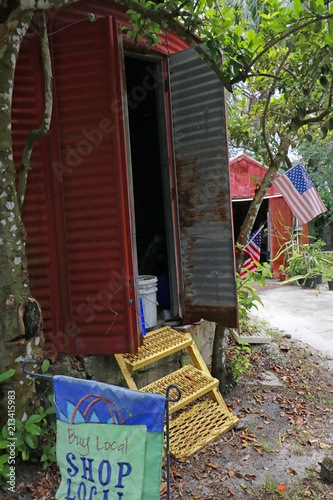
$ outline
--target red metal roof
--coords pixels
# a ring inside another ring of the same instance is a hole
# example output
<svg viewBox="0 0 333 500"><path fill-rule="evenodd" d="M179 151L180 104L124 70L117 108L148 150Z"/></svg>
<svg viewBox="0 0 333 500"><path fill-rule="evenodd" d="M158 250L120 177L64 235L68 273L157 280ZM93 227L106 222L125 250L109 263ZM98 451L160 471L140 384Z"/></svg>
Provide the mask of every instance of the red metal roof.
<svg viewBox="0 0 333 500"><path fill-rule="evenodd" d="M232 198L251 198L255 195L256 182L252 176L259 178L258 182L263 179L268 169L269 168L252 158L242 153L233 158L230 159L229 165L231 194ZM265 199L274 196L281 196L281 195L274 185L266 192Z"/></svg>

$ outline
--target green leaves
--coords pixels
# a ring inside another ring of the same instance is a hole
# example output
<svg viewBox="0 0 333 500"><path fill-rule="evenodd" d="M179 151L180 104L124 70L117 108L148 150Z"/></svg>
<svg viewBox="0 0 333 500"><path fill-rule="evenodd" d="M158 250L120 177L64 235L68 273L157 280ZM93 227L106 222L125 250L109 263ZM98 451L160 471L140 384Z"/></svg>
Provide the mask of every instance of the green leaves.
<svg viewBox="0 0 333 500"><path fill-rule="evenodd" d="M25 461L30 460L37 460L36 456L41 447L41 442L43 445L42 456L40 460L45 469L49 463L56 460L54 441L55 419L47 420L45 416L55 414L55 409L53 396L49 396L49 400L52 405L45 410L41 405L38 409L38 414L32 415L23 423L18 419L11 419L2 427L0 438L0 486L4 484L9 470L6 464L9 457L8 452L8 445L13 443L13 438L15 441L15 456L20 458ZM43 364L43 370L46 371L49 366L49 362Z"/></svg>
<svg viewBox="0 0 333 500"><path fill-rule="evenodd" d="M42 420L42 416L40 415L33 415L29 417L25 423L25 428L26 432L30 433L34 435L39 435L41 434L41 430L39 426L35 425L37 423L41 421Z"/></svg>
<svg viewBox="0 0 333 500"><path fill-rule="evenodd" d="M328 22L328 30L329 38L333 43L333 19L328 19L327 24Z"/></svg>
<svg viewBox="0 0 333 500"><path fill-rule="evenodd" d="M25 438L25 440L28 446L32 449L37 449L38 445L38 441L37 436L33 434L31 435L28 434Z"/></svg>
<svg viewBox="0 0 333 500"><path fill-rule="evenodd" d="M9 454L4 454L0 456L0 471L3 471L4 469L5 464L7 464L9 458L10 458Z"/></svg>
<svg viewBox="0 0 333 500"><path fill-rule="evenodd" d="M294 0L294 8L297 15L301 14L302 8L301 0Z"/></svg>
<svg viewBox="0 0 333 500"><path fill-rule="evenodd" d="M328 128L325 126L321 126L321 133L322 139L325 139L328 133Z"/></svg>
<svg viewBox="0 0 333 500"><path fill-rule="evenodd" d="M262 286L265 286L265 277L273 277L267 264L259 264L258 269L254 272L249 271L246 279L243 281L237 273L236 277L237 293L238 297L239 311L240 318L247 319L250 311L253 307L258 309L257 303L263 305L263 304L259 296L255 294L255 290L252 285L256 282L260 282Z"/></svg>
<svg viewBox="0 0 333 500"><path fill-rule="evenodd" d="M40 460L43 465L43 469L46 469L50 461L51 462L56 462L56 447L49 444L43 444L43 448L42 449L43 453Z"/></svg>
<svg viewBox="0 0 333 500"><path fill-rule="evenodd" d="M5 372L0 374L0 383L10 378L15 374L15 370L13 369L9 369L9 370Z"/></svg>
<svg viewBox="0 0 333 500"><path fill-rule="evenodd" d="M251 348L249 344L240 339L238 341L240 345L237 346L234 351L234 355L228 360L228 367L231 371L232 378L234 384L238 384L237 383L243 372L250 374L250 370L249 369L253 366L246 355L251 355Z"/></svg>
<svg viewBox="0 0 333 500"><path fill-rule="evenodd" d="M88 17L91 22L96 22L94 21L98 20L98 16L92 13L88 13Z"/></svg>
<svg viewBox="0 0 333 500"><path fill-rule="evenodd" d="M322 29L322 22L323 21L319 20L313 25L313 29L314 33L319 33Z"/></svg>
<svg viewBox="0 0 333 500"><path fill-rule="evenodd" d="M326 88L328 86L329 82L325 75L321 75L319 79L320 84L324 87Z"/></svg>
<svg viewBox="0 0 333 500"><path fill-rule="evenodd" d="M50 364L49 360L47 359L45 359L42 364L41 370L42 368L42 373L45 374L49 368Z"/></svg>

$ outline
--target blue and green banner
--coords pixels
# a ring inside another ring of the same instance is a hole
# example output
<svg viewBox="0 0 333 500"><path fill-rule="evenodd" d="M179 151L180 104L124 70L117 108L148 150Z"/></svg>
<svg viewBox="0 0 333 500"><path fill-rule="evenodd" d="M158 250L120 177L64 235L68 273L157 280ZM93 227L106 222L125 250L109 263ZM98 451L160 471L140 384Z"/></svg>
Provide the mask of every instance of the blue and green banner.
<svg viewBox="0 0 333 500"><path fill-rule="evenodd" d="M56 375L53 379L57 422L57 459L61 474L61 483L56 495L56 500L152 500L159 499L164 436L165 397L160 395L131 390L94 381Z"/></svg>

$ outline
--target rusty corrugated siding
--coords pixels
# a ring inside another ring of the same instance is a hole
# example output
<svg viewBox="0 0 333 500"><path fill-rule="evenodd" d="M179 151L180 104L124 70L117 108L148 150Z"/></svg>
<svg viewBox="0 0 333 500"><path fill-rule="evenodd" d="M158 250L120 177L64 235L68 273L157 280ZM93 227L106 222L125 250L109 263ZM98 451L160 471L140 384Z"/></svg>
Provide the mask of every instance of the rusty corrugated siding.
<svg viewBox="0 0 333 500"><path fill-rule="evenodd" d="M196 321L201 318L222 323L228 326L237 326L237 302L234 266L234 249L232 230L229 178L226 123L224 97L224 92L220 81L191 48L170 56L172 114L179 211L180 234L184 296L184 315L186 321Z"/></svg>

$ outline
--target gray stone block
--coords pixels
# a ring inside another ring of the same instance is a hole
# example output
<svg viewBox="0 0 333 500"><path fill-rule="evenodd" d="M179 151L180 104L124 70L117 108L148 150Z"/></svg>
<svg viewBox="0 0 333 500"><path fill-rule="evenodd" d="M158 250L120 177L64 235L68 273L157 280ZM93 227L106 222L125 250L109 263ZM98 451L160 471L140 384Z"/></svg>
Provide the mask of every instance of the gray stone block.
<svg viewBox="0 0 333 500"><path fill-rule="evenodd" d="M202 320L198 323L185 325L181 327L175 327L174 329L178 331L186 332L190 333L200 352L207 366L210 366L212 362L212 352L214 339L215 329L215 323L204 320ZM183 359L184 364L193 364L189 354L185 350L184 361Z"/></svg>
<svg viewBox="0 0 333 500"><path fill-rule="evenodd" d="M321 465L321 477L324 479L328 480L329 482L333 482L333 460L331 457L327 456L326 456L322 462Z"/></svg>

